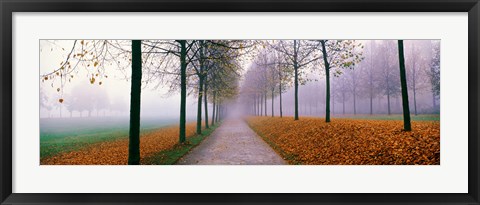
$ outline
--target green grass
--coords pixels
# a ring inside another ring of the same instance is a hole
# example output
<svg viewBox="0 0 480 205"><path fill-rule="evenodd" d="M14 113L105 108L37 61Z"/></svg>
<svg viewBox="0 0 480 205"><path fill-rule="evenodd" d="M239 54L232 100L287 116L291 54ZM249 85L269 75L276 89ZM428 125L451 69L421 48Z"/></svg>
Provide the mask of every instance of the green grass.
<svg viewBox="0 0 480 205"><path fill-rule="evenodd" d="M70 135L66 137L51 136L47 135L42 135L44 140L40 140L40 158L48 157L56 155L61 153L79 150L80 149L91 145L97 143L116 140L127 139L129 135L128 130L122 129L114 129L107 131L99 131L91 130L95 133L78 134L78 133ZM162 126L155 128L142 129L141 134L147 133L153 131L162 127Z"/></svg>
<svg viewBox="0 0 480 205"><path fill-rule="evenodd" d="M116 118L64 118L60 119L40 119L40 158L49 157L66 152L75 151L87 146L91 146L92 144L129 138L128 137L128 119ZM148 132L167 126L174 123L168 120L147 120L149 119L143 121L141 132L142 134Z"/></svg>
<svg viewBox="0 0 480 205"><path fill-rule="evenodd" d="M365 115L361 114L363 115L334 115L333 114L332 119L338 118L336 119L362 119L381 120L403 120L403 115L398 114L386 115ZM438 114L424 114L420 115L411 115L411 120L414 121L439 121L440 119L440 115Z"/></svg>
<svg viewBox="0 0 480 205"><path fill-rule="evenodd" d="M159 152L155 154L144 159L142 163L150 165L172 165L176 163L179 159L188 153L191 149L195 147L199 144L217 128L222 124L220 122L207 129L203 130L201 135L197 135L190 137L188 137L186 142L182 144L175 145L172 149Z"/></svg>

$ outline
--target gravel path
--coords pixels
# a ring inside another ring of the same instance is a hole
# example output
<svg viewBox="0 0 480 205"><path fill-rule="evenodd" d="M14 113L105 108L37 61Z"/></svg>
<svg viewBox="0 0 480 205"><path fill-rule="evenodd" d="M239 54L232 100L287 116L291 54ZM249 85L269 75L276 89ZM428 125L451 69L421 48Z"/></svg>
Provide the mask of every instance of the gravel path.
<svg viewBox="0 0 480 205"><path fill-rule="evenodd" d="M208 137L205 140L177 162L177 164L191 165L195 165L199 164L204 165L267 165L288 164L241 119L227 119Z"/></svg>

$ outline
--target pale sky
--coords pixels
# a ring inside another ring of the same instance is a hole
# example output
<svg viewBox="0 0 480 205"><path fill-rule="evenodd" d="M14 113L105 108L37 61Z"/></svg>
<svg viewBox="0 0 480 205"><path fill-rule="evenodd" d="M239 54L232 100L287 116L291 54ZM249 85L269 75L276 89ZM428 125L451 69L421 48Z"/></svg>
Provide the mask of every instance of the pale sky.
<svg viewBox="0 0 480 205"><path fill-rule="evenodd" d="M104 89L108 95L110 102L119 99L123 100L127 108L124 114L128 114L128 108L130 97L130 82L125 80L125 75L115 67L109 65L105 65L108 78L102 79L102 85L95 84L91 85L88 78L86 69L79 66L79 71L71 81L65 84L63 92L65 102L69 100L67 97L71 92L73 88L82 84L86 84L90 86L95 86L100 89ZM142 89L141 108L141 115L145 117L155 117L178 118L180 107L180 97L179 93L174 95L166 95L168 88L165 87L154 90L152 85ZM40 41L40 75L51 72L55 69L59 68L60 63L65 60L73 44L73 39L66 41L56 41L57 46L44 41ZM56 91L60 84L56 83L54 87L51 87L51 81L40 82L40 87L49 98L50 104L59 104L58 101L61 97L60 93ZM196 98L187 97L187 119L196 115ZM48 117L49 112L42 107L40 113L41 118ZM55 117L59 117L59 111L55 110L50 113ZM69 116L67 111L63 109L63 116ZM131 74L127 73L128 77Z"/></svg>

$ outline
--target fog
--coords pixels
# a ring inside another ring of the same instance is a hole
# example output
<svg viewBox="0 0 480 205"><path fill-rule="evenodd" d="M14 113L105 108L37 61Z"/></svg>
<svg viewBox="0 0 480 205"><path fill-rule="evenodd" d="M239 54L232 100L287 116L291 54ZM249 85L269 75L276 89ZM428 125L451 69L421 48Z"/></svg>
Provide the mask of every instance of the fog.
<svg viewBox="0 0 480 205"><path fill-rule="evenodd" d="M331 115L391 114L402 114L402 101L399 71L398 49L396 41L390 40L360 40L362 48L360 53L362 60L349 68L332 68L330 78L330 105ZM439 53L440 41L430 40L406 40L404 51L410 110L411 115L422 114L438 114L440 110L439 87L439 67L437 73L432 69L433 63L439 63L439 59L434 59L433 53ZM264 56L259 55L248 70L252 75L247 75L242 90L241 100L244 104L243 113L272 116L272 92L273 94L274 108L273 112L275 116L280 116L280 80L271 77L273 72L285 74L292 71L281 67L279 63L275 64L276 58L270 53ZM300 81L298 89L298 110L300 116L317 116L324 117L326 109L326 82L324 66L321 61L312 63L301 70L299 75ZM293 116L295 107L294 88L291 75L282 82L282 110L284 116ZM270 88L276 88L273 92ZM266 103L263 96L267 98Z"/></svg>
<svg viewBox="0 0 480 205"><path fill-rule="evenodd" d="M105 64L105 69L109 76L91 84L89 77L89 68L79 67L76 71L73 78L68 82L61 82L57 79L46 81L40 81L40 118L52 118L105 117L128 117L130 104L130 71L109 64ZM141 117L151 118L179 119L180 103L180 93L170 93L166 85L157 88L152 84L143 83L141 94ZM72 46L73 41L60 40L52 41L42 40L40 43L40 75L50 72L57 68L61 62L65 61L67 55ZM187 119L192 120L196 117L196 111L197 105L195 96L189 96L187 99ZM63 99L63 103L59 103L59 99Z"/></svg>
<svg viewBox="0 0 480 205"><path fill-rule="evenodd" d="M130 105L131 76L128 41L112 44L121 54L112 54L82 53L82 57L90 54L97 61L78 60L72 61L70 56L78 52L73 40L41 40L40 45L40 118L128 117ZM347 62L338 62L331 56L332 64L338 63L330 69L330 109L332 115L376 114L402 114L398 59L398 48L395 40L362 40L346 45L350 49L341 60L354 59ZM282 97L282 111L284 116L294 115L295 106L293 69L286 63L288 56L280 50L289 46L288 41L246 41L245 45L241 44L241 48L249 43L261 45L247 52L249 58L234 63L238 66L239 79L227 80L221 83L231 84L234 88L229 99L224 100L224 104L228 104L227 113L238 117L244 115L261 114L272 116L272 97L274 116L280 116L280 97ZM412 114L426 114L439 113L439 89L434 86L439 83L439 72L434 80L432 67L435 62L434 52L439 52L439 41L429 40L405 40L405 59L410 109ZM178 120L180 108L180 92L175 81L175 74L168 76L179 66L176 57L154 58L144 53L144 63L154 67L164 66L161 77L156 73L144 70L141 93L141 118L156 118ZM324 116L326 108L326 76L320 51L299 50L306 60L299 71L298 104L299 116ZM187 119L191 121L197 117L197 108L196 77L190 73L188 86L187 109ZM299 48L311 46L310 41L299 41ZM211 117L213 108L212 103L208 102L209 117ZM82 52L88 44L81 40ZM58 73L53 73L60 65L62 70ZM104 55L103 61L98 60L100 55ZM67 71L63 72L63 66L68 66ZM98 42L92 40L90 45Z"/></svg>

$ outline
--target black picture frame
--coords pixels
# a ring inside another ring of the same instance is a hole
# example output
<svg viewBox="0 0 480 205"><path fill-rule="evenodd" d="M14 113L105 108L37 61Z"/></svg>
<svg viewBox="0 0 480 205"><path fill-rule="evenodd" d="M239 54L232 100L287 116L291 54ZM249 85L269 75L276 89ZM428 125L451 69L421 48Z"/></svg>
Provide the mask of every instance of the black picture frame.
<svg viewBox="0 0 480 205"><path fill-rule="evenodd" d="M317 204L321 203L352 204L358 203L369 204L373 203L382 204L479 204L479 130L478 121L480 114L478 107L479 103L479 82L480 78L479 65L479 0L339 0L335 1L327 0L232 0L228 1L212 0L84 0L0 0L1 23L0 42L1 84L0 95L1 102L0 113L1 117L0 136L1 155L0 160L0 198L1 204L148 204L152 203L167 204L295 204ZM468 12L468 104L469 108L468 117L468 193L462 194L447 193L443 194L292 194L38 194L12 193L12 116L12 87L12 12Z"/></svg>

